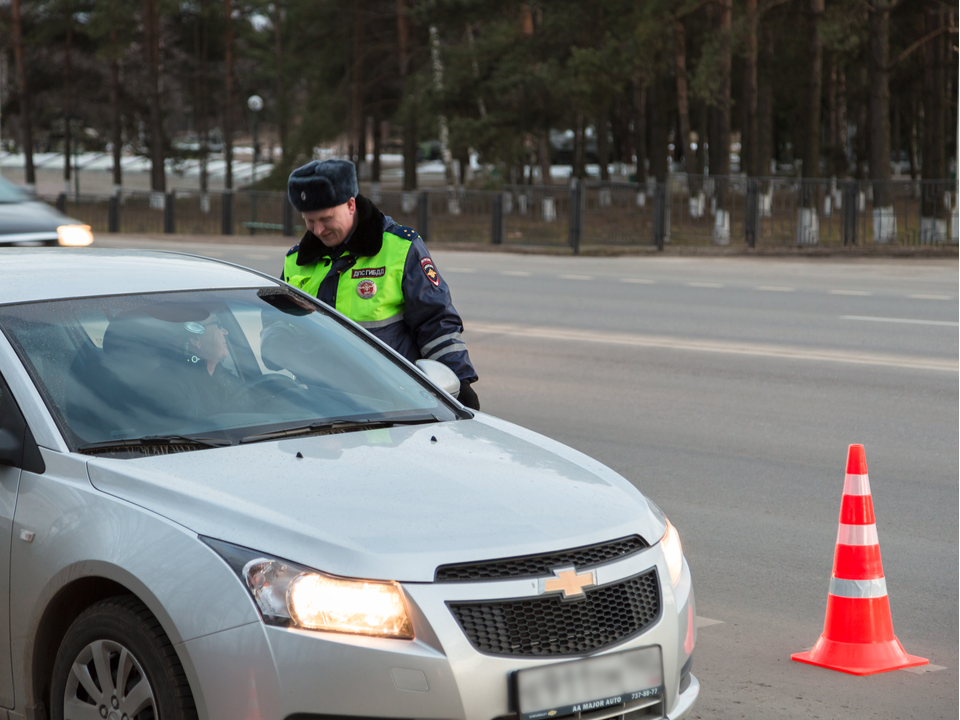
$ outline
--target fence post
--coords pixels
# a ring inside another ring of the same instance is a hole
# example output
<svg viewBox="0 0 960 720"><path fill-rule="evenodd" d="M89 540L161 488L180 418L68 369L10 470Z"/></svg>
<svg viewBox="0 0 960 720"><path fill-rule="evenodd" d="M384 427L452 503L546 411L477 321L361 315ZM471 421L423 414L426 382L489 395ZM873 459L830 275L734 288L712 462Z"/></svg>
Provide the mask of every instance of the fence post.
<svg viewBox="0 0 960 720"><path fill-rule="evenodd" d="M425 243L429 237L429 198L428 191L422 190L418 197L418 224L416 230Z"/></svg>
<svg viewBox="0 0 960 720"><path fill-rule="evenodd" d="M228 190L221 195L222 220L221 225L221 235L233 235L233 192Z"/></svg>
<svg viewBox="0 0 960 720"><path fill-rule="evenodd" d="M666 203L667 196L665 183L658 182L655 187L654 208L653 226L654 232L654 242L658 251L663 251L666 232L666 214L668 210Z"/></svg>
<svg viewBox="0 0 960 720"><path fill-rule="evenodd" d="M62 192L58 194L56 201L56 207L58 211L62 213L66 213L67 195Z"/></svg>
<svg viewBox="0 0 960 720"><path fill-rule="evenodd" d="M575 178L569 192L569 209L568 213L569 237L569 243L575 256L579 254L582 233L584 184L581 180Z"/></svg>
<svg viewBox="0 0 960 720"><path fill-rule="evenodd" d="M503 241L503 193L497 192L493 197L491 212L491 243L494 245L501 245Z"/></svg>
<svg viewBox="0 0 960 720"><path fill-rule="evenodd" d="M176 230L175 225L175 194L173 191L166 193L164 205L164 234L175 234Z"/></svg>
<svg viewBox="0 0 960 720"><path fill-rule="evenodd" d="M294 232L294 223L293 208L285 192L284 196L283 209L283 236L293 236Z"/></svg>
<svg viewBox="0 0 960 720"><path fill-rule="evenodd" d="M744 224L745 232L745 240L749 248L755 248L758 234L759 218L758 195L758 182L753 178L748 178L747 185L746 208L745 206L746 215Z"/></svg>
<svg viewBox="0 0 960 720"><path fill-rule="evenodd" d="M110 196L108 204L108 232L113 233L118 233L120 229L120 200L119 195L116 193Z"/></svg>
<svg viewBox="0 0 960 720"><path fill-rule="evenodd" d="M857 244L857 231L859 208L859 189L857 181L849 181L844 188L844 194L842 214L843 242L844 245L853 245Z"/></svg>

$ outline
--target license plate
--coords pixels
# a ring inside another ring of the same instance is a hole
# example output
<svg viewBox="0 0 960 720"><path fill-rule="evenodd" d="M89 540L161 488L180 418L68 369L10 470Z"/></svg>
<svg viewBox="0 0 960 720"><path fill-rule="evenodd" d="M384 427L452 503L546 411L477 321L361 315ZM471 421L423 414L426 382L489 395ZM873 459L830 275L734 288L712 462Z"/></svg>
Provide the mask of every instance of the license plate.
<svg viewBox="0 0 960 720"><path fill-rule="evenodd" d="M585 713L659 695L663 684L660 646L652 646L628 651L517 671L516 678L521 720L550 720L579 712Z"/></svg>

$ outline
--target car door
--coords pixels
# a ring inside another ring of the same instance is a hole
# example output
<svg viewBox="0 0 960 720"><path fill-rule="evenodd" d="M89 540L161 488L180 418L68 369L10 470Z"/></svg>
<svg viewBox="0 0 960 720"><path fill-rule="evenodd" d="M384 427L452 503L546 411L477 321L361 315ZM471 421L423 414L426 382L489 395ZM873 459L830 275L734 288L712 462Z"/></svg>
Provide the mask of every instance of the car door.
<svg viewBox="0 0 960 720"><path fill-rule="evenodd" d="M10 585L10 563L13 519L23 460L23 449L26 426L19 409L2 376L0 376L0 707L12 708L14 703L9 621Z"/></svg>

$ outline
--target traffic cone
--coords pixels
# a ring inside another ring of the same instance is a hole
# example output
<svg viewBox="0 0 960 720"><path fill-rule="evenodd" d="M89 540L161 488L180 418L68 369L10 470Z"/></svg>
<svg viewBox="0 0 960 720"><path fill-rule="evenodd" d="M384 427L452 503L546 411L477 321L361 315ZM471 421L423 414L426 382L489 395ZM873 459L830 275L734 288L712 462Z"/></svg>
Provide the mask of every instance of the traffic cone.
<svg viewBox="0 0 960 720"><path fill-rule="evenodd" d="M791 655L792 660L856 675L866 675L928 664L929 660L907 654L893 632L892 619L882 567L866 461L863 445L849 445L847 466L833 569L827 603L824 631L812 650Z"/></svg>

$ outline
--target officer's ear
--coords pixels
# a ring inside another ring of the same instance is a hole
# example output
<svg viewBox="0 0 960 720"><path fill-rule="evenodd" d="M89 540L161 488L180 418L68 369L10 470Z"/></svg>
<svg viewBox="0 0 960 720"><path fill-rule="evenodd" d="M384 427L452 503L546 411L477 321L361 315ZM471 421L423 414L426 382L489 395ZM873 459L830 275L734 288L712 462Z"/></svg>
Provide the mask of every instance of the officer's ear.
<svg viewBox="0 0 960 720"><path fill-rule="evenodd" d="M348 210L351 214L355 213L356 209L356 198L351 198L346 202Z"/></svg>

